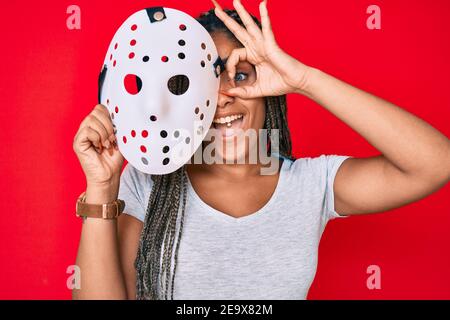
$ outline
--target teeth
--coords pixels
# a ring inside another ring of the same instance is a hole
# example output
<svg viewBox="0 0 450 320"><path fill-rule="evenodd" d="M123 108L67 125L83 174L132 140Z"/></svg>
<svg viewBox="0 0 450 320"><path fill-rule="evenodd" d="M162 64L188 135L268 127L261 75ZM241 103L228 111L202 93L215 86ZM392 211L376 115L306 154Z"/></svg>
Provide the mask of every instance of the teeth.
<svg viewBox="0 0 450 320"><path fill-rule="evenodd" d="M243 117L243 115L241 114L236 114L238 115L233 115L225 117L216 118L212 121L215 123L223 124L227 123L227 125L233 121L237 119L239 119Z"/></svg>

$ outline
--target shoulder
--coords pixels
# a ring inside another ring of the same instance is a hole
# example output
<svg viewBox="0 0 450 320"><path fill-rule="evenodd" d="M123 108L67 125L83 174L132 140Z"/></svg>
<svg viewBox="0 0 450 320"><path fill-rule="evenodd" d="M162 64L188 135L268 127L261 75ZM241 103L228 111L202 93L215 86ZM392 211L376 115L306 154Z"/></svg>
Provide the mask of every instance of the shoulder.
<svg viewBox="0 0 450 320"><path fill-rule="evenodd" d="M288 160L285 167L287 172L287 180L291 190L298 194L300 193L302 199L307 199L310 206L319 205L321 207L317 209L322 213L319 215L327 221L340 216L334 209L334 182L338 171L342 164L348 159L353 157L345 155L321 155L317 157L306 157L293 160Z"/></svg>
<svg viewBox="0 0 450 320"><path fill-rule="evenodd" d="M323 155L325 154L315 157L303 157L292 160L288 159L285 159L287 162L285 167L289 175L296 177L301 177L321 176L325 175L335 174L338 169L343 162L351 156L344 155Z"/></svg>
<svg viewBox="0 0 450 320"><path fill-rule="evenodd" d="M129 163L127 163L122 172L120 179L119 194L119 198L125 201L125 212L137 218L142 222L144 219L148 200L153 184L153 180L151 179L151 175L144 173L138 170Z"/></svg>
<svg viewBox="0 0 450 320"><path fill-rule="evenodd" d="M333 186L335 177L341 165L346 159L350 158L350 156L342 155L321 155L316 157L304 157L292 160L288 159L285 159L286 163L283 167L285 174L287 183L298 190L302 189L306 192L310 192L315 193L324 191L328 188Z"/></svg>
<svg viewBox="0 0 450 320"><path fill-rule="evenodd" d="M134 186L135 188L140 189L151 187L152 182L151 175L149 174L144 173L138 170L129 163L127 163L122 172L121 177L121 183L126 183L130 186Z"/></svg>

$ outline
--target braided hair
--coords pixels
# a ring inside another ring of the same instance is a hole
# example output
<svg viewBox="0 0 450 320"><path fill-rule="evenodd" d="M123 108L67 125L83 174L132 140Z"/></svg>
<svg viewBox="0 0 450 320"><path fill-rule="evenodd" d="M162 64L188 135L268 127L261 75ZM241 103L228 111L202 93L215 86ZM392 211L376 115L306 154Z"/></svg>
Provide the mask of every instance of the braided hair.
<svg viewBox="0 0 450 320"><path fill-rule="evenodd" d="M185 211L187 184L187 173L184 165L173 173L161 175L152 175L153 186L149 197L143 229L141 234L135 263L136 273L136 298L140 300L147 299L152 300L167 299L170 291L170 299L173 299L174 283L177 265L178 251L182 234ZM265 97L266 110L264 127L267 131L268 137L267 141L270 141L271 129L279 129L279 155L293 160L291 139L287 121L287 114L286 95L281 96ZM239 46L243 46L233 34L215 14L213 9L201 14L197 19L209 33L224 33L231 40L236 42ZM236 11L224 9L228 15L242 26L244 25ZM257 18L251 16L260 29L261 25ZM182 90L183 84L178 82L178 87Z"/></svg>

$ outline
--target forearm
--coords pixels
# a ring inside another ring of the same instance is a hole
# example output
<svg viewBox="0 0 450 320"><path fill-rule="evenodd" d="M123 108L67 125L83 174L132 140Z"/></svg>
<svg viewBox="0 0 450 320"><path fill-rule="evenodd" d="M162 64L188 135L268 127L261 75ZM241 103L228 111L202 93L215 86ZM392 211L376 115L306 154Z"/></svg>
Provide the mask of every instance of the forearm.
<svg viewBox="0 0 450 320"><path fill-rule="evenodd" d="M424 121L387 101L352 86L317 69L312 69L301 93L309 97L332 113L361 135L399 169L406 173L429 176L437 172L448 176L450 164L450 144L448 138Z"/></svg>
<svg viewBox="0 0 450 320"><path fill-rule="evenodd" d="M120 263L116 220L107 220L91 218L87 218L83 223L77 259L76 263L79 267L81 271L81 289L73 291L73 299L127 299L126 287ZM86 192L86 202L91 203L104 203L111 202L116 196L107 192L93 191L88 188Z"/></svg>

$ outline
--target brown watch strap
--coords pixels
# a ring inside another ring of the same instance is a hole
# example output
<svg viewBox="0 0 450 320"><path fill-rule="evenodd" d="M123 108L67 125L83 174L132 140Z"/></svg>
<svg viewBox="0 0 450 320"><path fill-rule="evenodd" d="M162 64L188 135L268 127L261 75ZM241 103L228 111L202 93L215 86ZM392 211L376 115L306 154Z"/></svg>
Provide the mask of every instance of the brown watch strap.
<svg viewBox="0 0 450 320"><path fill-rule="evenodd" d="M117 199L113 202L99 205L97 204L90 204L85 202L86 195L84 191L79 197L76 204L76 215L79 217L86 217L108 219L114 219L118 217L123 211L125 207L125 203L123 200Z"/></svg>

